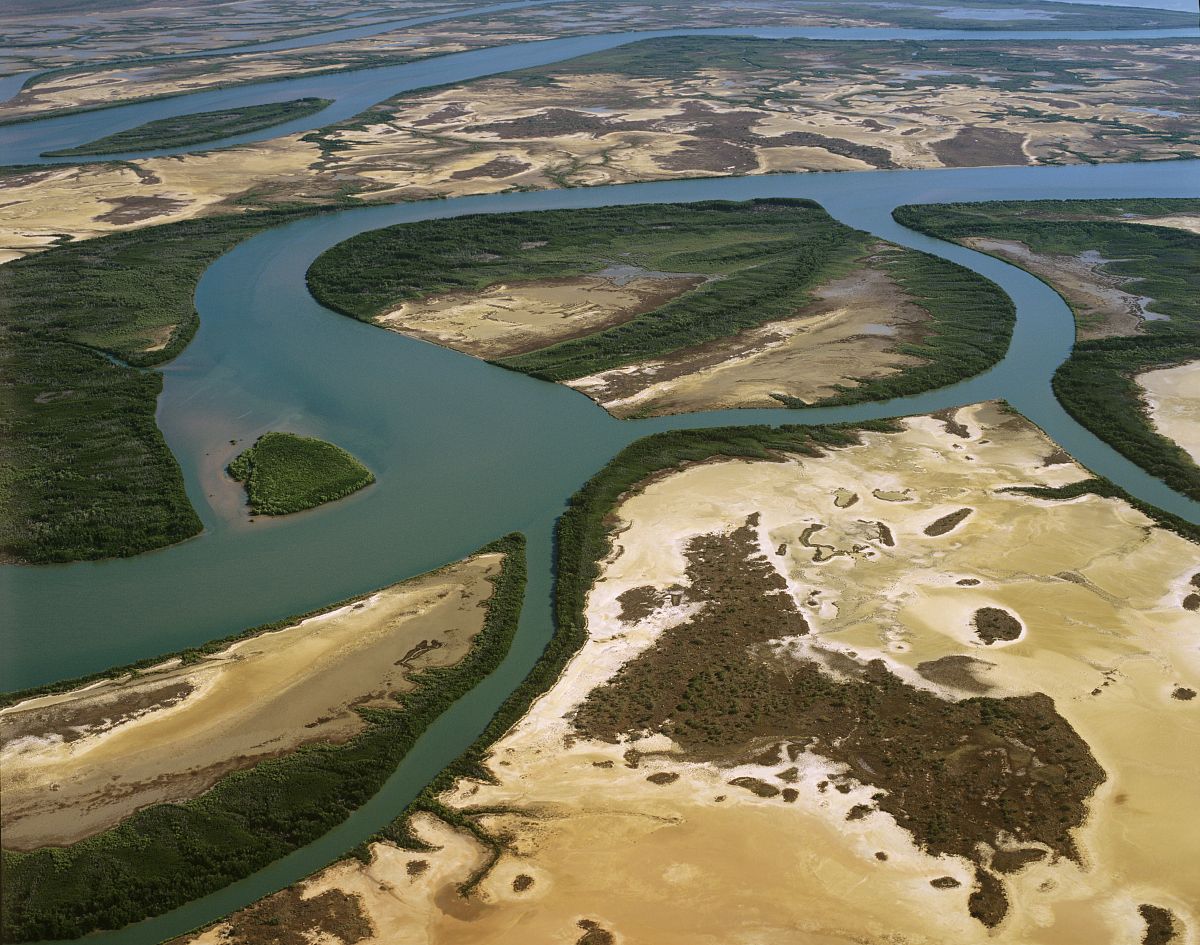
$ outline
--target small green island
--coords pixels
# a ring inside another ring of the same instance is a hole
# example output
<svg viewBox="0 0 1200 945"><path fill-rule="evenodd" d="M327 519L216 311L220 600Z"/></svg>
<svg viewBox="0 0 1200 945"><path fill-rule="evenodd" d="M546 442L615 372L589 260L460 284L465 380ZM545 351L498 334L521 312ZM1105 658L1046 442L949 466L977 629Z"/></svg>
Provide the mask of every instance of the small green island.
<svg viewBox="0 0 1200 945"><path fill-rule="evenodd" d="M285 432L269 432L260 437L253 446L239 454L226 468L232 478L244 484L251 509L255 514L284 515L305 510L345 497L376 481L373 473L348 452L328 442Z"/></svg>
<svg viewBox="0 0 1200 945"><path fill-rule="evenodd" d="M45 157L90 156L181 147L252 132L317 113L331 104L332 100L314 97L307 97L295 100L200 113L160 119L71 148L44 152Z"/></svg>

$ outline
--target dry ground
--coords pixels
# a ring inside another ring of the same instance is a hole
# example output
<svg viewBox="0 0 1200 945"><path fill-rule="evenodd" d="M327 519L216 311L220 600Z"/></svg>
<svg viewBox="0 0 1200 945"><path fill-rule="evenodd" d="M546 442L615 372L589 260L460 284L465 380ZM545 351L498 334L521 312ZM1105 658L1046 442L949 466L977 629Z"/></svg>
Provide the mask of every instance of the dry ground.
<svg viewBox="0 0 1200 945"><path fill-rule="evenodd" d="M836 393L835 386L856 387L859 379L883 377L922 362L919 358L896 351L898 343L920 341L929 313L911 302L886 272L867 263L849 274L814 289L814 301L791 318L766 324L714 342L677 351L665 357L641 362L568 382L617 416L656 415L726 408L779 406L775 393L814 403ZM886 244L879 244L875 252L886 253Z"/></svg>
<svg viewBox="0 0 1200 945"><path fill-rule="evenodd" d="M376 592L361 601L243 641L191 664L172 660L156 669L17 704L0 712L0 754L4 802L2 816L5 849L24 849L72 843L116 824L144 806L196 797L225 774L314 741L343 741L364 727L355 706L385 703L408 687L407 674L420 667L453 665L464 656L484 620L484 607L503 556L487 553Z"/></svg>
<svg viewBox="0 0 1200 945"><path fill-rule="evenodd" d="M1138 376L1137 380L1143 391L1143 397L1148 415L1158 432L1174 441L1200 465L1200 361L1193 361L1178 366L1148 372Z"/></svg>
<svg viewBox="0 0 1200 945"><path fill-rule="evenodd" d="M356 942L501 943L716 943L770 941L923 943L1017 941L1034 945L1122 944L1139 941L1146 927L1138 906L1170 910L1181 942L1195 943L1200 921L1200 826L1188 805L1200 770L1200 662L1195 649L1197 548L1116 499L1041 500L999 491L1011 485L1061 485L1089 475L1029 423L993 405L976 405L947 418L912 417L900 434L865 434L860 444L816 458L706 463L657 479L618 507L614 547L587 602L588 640L554 687L496 744L488 763L495 783L463 782L442 798L500 840L504 851L469 896L457 888L489 860L478 840L431 817L418 818L415 828L435 849L421 854L375 843L370 864L345 860L287 892L303 901L336 893L356 900ZM859 760L851 777L803 736L761 747L738 762L694 760L663 734L612 743L582 735L573 718L586 701L705 605L687 598L689 544L700 536L729 534L746 523L788 606L802 614L807 629L776 640L758 658L818 662L834 681L876 659L908 687L947 700L1046 693L1104 770L1105 780L1086 801L1086 822L1072 834L1076 852L1057 856L1000 834L978 852L1008 897L1007 917L991 932L968 915L972 865L958 856L929 854L876 803L881 799ZM1011 614L1021 630L988 643L977 632L978 610ZM189 941L217 945L248 916L242 913Z"/></svg>

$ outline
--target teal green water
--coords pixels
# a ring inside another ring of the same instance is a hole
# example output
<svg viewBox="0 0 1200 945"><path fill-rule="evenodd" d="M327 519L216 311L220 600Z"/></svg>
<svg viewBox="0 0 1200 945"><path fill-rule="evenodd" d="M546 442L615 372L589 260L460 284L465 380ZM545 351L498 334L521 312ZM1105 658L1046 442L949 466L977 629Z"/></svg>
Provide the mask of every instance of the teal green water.
<svg viewBox="0 0 1200 945"><path fill-rule="evenodd" d="M1042 282L997 260L902 229L889 216L896 204L953 200L1195 196L1200 162L1162 164L813 174L687 181L496 196L354 210L291 224L250 239L210 267L197 290L202 329L184 354L168 366L158 419L184 470L190 496L205 522L205 533L190 542L132 559L41 568L0 568L0 595L6 616L0 686L12 690L203 642L254 624L301 612L445 564L512 529L530 538L530 586L517 640L503 666L435 723L377 797L320 840L232 887L161 917L88 940L129 945L157 942L224 914L322 867L386 823L481 731L499 703L526 673L550 635L551 528L567 497L624 445L655 430L737 423L824 423L917 413L992 398L1006 398L1088 466L1147 501L1199 522L1200 507L1170 491L1076 425L1050 396L1049 377L1070 351L1074 324L1064 302ZM616 421L579 394L332 314L313 302L304 288L304 272L318 253L358 232L405 221L486 212L763 196L812 197L847 224L969 266L999 283L1016 303L1019 322L1004 362L985 374L944 390L886 403L827 409L729 411L644 421ZM248 441L267 428L291 430L333 441L368 463L380 482L351 498L302 515L248 525L240 509L222 500L220 470L231 454L230 439Z"/></svg>

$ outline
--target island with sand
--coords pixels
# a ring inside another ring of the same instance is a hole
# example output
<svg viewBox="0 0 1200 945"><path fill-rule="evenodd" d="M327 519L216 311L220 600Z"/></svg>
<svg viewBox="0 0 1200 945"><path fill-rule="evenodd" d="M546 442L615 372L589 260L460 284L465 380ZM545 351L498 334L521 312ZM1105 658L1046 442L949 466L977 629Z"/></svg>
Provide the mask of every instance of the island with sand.
<svg viewBox="0 0 1200 945"><path fill-rule="evenodd" d="M292 618L192 650L89 678L7 696L0 717L4 889L0 925L5 942L74 937L158 914L232 883L330 830L375 793L421 734L454 700L477 685L505 656L515 632L525 587L524 538L513 534L452 565L298 618Z"/></svg>
<svg viewBox="0 0 1200 945"><path fill-rule="evenodd" d="M347 496L375 482L374 474L349 453L333 444L314 438L283 432L269 432L258 438L254 445L240 453L228 466L229 475L244 485L252 512L256 514L284 515L312 508Z"/></svg>
<svg viewBox="0 0 1200 945"><path fill-rule="evenodd" d="M405 224L360 234L326 251L309 267L308 284L318 301L344 314L576 388L619 417L647 416L722 408L841 403L893 397L939 387L979 373L1003 357L1015 318L1011 302L993 283L952 263L878 240L836 222L811 200L761 199L739 203L721 201L474 216Z"/></svg>
<svg viewBox="0 0 1200 945"><path fill-rule="evenodd" d="M207 112L157 120L71 148L47 152L45 156L90 156L178 148L251 132L314 114L331 104L331 100L309 97L290 101Z"/></svg>
<svg viewBox="0 0 1200 945"><path fill-rule="evenodd" d="M1200 465L1196 461L1194 425L1195 403L1183 391L1196 389L1190 364L1200 355L1200 199L1169 199L1003 202L898 207L893 214L898 222L930 235L953 240L1021 266L1057 289L1075 314L1077 344L1052 378L1057 398L1079 423L1175 490L1200 499ZM1154 398L1140 379L1150 376L1150 384L1179 390L1162 401L1180 404L1152 414ZM1157 373L1175 367L1175 374Z"/></svg>
<svg viewBox="0 0 1200 945"><path fill-rule="evenodd" d="M202 945L252 938L267 916L277 917L271 934L306 938L344 929L356 945L394 941L582 942L693 941L763 940L942 942L1124 943L1196 930L1197 826L1181 803L1200 774L1195 754L1177 750L1200 737L1194 702L1174 694L1200 685L1196 614L1182 603L1198 581L1195 527L1151 516L1096 480L1030 423L1000 404L980 404L950 413L852 427L729 428L659 434L630 446L575 496L558 529L557 635L525 687L502 708L497 724L369 849L180 942Z"/></svg>

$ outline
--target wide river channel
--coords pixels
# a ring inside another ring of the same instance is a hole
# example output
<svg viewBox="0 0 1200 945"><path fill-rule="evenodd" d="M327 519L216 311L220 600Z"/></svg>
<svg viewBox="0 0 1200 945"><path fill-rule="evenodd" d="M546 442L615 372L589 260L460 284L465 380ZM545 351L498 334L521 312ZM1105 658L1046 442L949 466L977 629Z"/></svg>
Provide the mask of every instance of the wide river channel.
<svg viewBox="0 0 1200 945"><path fill-rule="evenodd" d="M504 664L435 722L378 795L325 837L236 884L165 915L87 941L117 945L151 945L227 914L322 867L385 825L481 732L500 703L527 673L551 634L552 528L568 497L627 443L656 431L735 424L820 424L922 413L986 399L1005 398L1084 464L1145 501L1200 523L1200 504L1180 496L1133 465L1075 423L1051 396L1050 377L1072 348L1072 314L1053 290L1025 272L990 257L909 231L891 220L899 204L998 199L1178 197L1200 194L1200 161L1149 164L796 174L680 181L475 197L349 210L290 223L249 239L209 267L196 291L201 330L183 354L167 366L157 419L184 471L189 495L206 525L202 536L136 558L58 566L0 568L0 594L6 621L0 688L11 691L190 646L352 596L459 559L500 535L517 529L529 537L529 588L517 638ZM839 220L897 243L948 258L992 278L1015 300L1018 317L1011 348L1000 365L966 382L917 396L853 407L724 411L639 421L615 420L581 394L331 313L308 296L303 275L319 253L360 232L398 223L473 213L766 197L812 197ZM347 116L396 92L555 61L654 35L695 34L684 30L565 39L486 50L380 70L243 87L0 128L0 150L6 163L37 162L41 149L81 142L156 117L315 94L336 100L318 124ZM286 429L331 440L360 457L377 475L377 484L341 502L280 520L249 520L223 465L267 429ZM1040 33L918 31L922 39L1083 39L1199 35L1194 31ZM913 30L753 30L729 34L884 40L917 37ZM254 137L298 130L287 124Z"/></svg>

